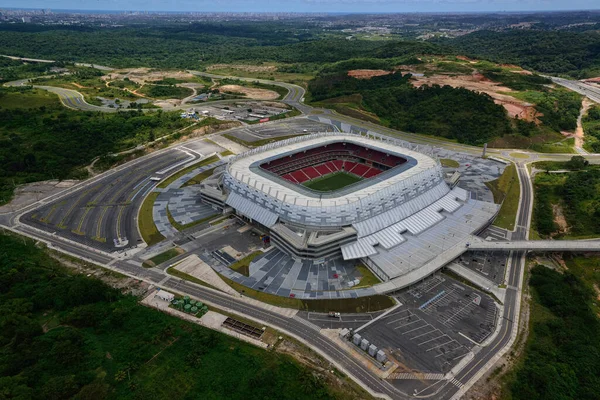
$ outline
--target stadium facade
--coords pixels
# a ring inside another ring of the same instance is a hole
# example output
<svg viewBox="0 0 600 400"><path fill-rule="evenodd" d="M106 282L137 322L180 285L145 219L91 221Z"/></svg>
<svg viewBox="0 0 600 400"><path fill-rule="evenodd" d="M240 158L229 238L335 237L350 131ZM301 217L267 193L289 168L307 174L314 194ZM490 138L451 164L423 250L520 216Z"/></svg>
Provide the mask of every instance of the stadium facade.
<svg viewBox="0 0 600 400"><path fill-rule="evenodd" d="M438 160L415 150L414 145L379 134L362 135L337 132L327 132L296 137L257 148L231 158L226 166L219 169L200 185L201 200L227 212L232 212L268 232L275 247L297 259L319 264L331 259L356 260L365 264L385 282L414 271L452 246L464 246L470 235L486 227L497 213L498 207L494 204L471 199L467 191L457 187L452 188L445 180L442 168Z"/></svg>

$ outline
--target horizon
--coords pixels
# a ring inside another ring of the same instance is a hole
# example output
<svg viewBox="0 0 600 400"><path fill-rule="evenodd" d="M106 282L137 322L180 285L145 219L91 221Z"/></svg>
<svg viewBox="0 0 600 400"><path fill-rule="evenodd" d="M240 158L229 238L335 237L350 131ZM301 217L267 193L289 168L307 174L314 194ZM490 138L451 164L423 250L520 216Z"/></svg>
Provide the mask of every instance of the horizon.
<svg viewBox="0 0 600 400"><path fill-rule="evenodd" d="M217 13L246 14L250 13L267 14L289 13L294 14L396 14L479 14L502 13L539 13L600 11L600 4L593 0L465 0L301 0L286 2L274 0L232 0L226 2L222 0L207 1L175 0L166 5L164 1L152 0L135 0L123 1L107 0L99 7L99 0L32 0L29 7L23 7L22 0L0 1L0 9L9 9L15 11L49 10L56 13L90 13L97 12L113 13L136 12L163 13Z"/></svg>

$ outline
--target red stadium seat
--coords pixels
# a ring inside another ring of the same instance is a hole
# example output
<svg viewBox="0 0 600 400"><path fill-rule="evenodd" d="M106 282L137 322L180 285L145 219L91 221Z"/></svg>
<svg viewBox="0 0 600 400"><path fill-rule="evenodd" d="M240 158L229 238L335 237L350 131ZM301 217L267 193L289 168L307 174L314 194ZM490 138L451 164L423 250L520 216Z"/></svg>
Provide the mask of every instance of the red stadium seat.
<svg viewBox="0 0 600 400"><path fill-rule="evenodd" d="M315 168L311 167L307 167L300 170L303 172L311 179L313 179L321 176L321 175Z"/></svg>
<svg viewBox="0 0 600 400"><path fill-rule="evenodd" d="M314 167L318 172L321 175L326 175L331 173L331 171L325 164L321 164Z"/></svg>

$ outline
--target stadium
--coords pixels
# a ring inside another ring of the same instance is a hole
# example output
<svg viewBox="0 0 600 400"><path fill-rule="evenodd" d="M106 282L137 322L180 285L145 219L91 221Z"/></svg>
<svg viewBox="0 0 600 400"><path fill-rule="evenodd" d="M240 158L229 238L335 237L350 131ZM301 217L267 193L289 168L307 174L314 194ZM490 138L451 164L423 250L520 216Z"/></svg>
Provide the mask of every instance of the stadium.
<svg viewBox="0 0 600 400"><path fill-rule="evenodd" d="M200 185L201 200L226 213L233 213L267 233L278 254L291 266L296 264L309 269L333 262L346 266L358 263L365 265L382 281L379 291L405 286L433 272L441 262L450 262L443 256L451 257L450 249L468 246L469 237L487 227L498 211L498 205L472 199L468 191L451 185L445 178L440 162L436 158L417 151L414 145L376 133L356 134L337 132L327 132L301 136L263 146L233 157ZM269 252L250 266L250 274L256 273L270 258Z"/></svg>

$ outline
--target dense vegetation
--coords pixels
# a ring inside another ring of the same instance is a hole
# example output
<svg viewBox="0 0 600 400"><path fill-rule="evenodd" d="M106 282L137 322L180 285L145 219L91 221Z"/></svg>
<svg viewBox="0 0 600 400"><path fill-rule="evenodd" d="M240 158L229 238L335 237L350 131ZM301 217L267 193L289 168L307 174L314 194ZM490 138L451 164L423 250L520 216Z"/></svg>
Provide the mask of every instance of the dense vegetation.
<svg viewBox="0 0 600 400"><path fill-rule="evenodd" d="M35 77L46 73L50 71L51 67L59 66L61 65L53 65L41 63L33 63L25 64L20 61L10 59L4 57L0 57L0 83L11 81L19 79Z"/></svg>
<svg viewBox="0 0 600 400"><path fill-rule="evenodd" d="M532 269L530 282L533 292L530 332L525 349L524 359L518 367L509 388L512 400L521 400L597 399L600 391L600 321L590 305L595 296L591 287L569 271L561 273L539 265Z"/></svg>
<svg viewBox="0 0 600 400"><path fill-rule="evenodd" d="M528 91L516 94L516 96L532 103L536 105L536 110L542 114L539 118L545 126L555 131L559 132L564 130L569 131L573 131L577 125L577 120L580 112L582 96L577 93L561 88L556 88L551 90L533 91Z"/></svg>
<svg viewBox="0 0 600 400"><path fill-rule="evenodd" d="M563 214L569 227L566 233L570 237L594 236L600 234L600 169L595 166L587 165L582 157L573 157L574 161L567 163L545 163L554 165L547 166L543 164L535 167L549 170L556 169L572 169L573 171L562 174L538 173L535 178L535 198L534 217L535 227L539 234L545 236L557 233L558 227L555 221L555 213L552 206L559 207Z"/></svg>
<svg viewBox="0 0 600 400"><path fill-rule="evenodd" d="M0 347L0 397L4 399L137 399L161 398L180 399L328 399L334 397L319 378L287 356L263 350L209 330L139 305L133 296L125 295L96 279L71 273L30 242L25 243L18 238L0 235Z"/></svg>
<svg viewBox="0 0 600 400"><path fill-rule="evenodd" d="M94 157L123 150L189 125L190 121L181 119L176 112L169 113L159 112L146 114L136 111L113 113L100 113L73 111L65 108L50 94L25 88L1 88L0 93L0 203L10 198L15 185L30 182L51 179L81 178L87 175L80 168L90 162ZM31 108L23 108L28 104L32 104Z"/></svg>
<svg viewBox="0 0 600 400"><path fill-rule="evenodd" d="M61 29L32 25L16 25L0 24L0 54L37 57L58 60L90 62L118 67L134 67L145 66L167 68L195 68L204 63L226 63L238 61L269 61L294 63L333 62L361 56L384 44L366 41L349 41L341 39L321 39L312 30L308 32L302 26L291 27L273 22L256 24L246 23L212 24L203 23L185 24L171 24L114 28L109 29L88 27L65 27Z"/></svg>
<svg viewBox="0 0 600 400"><path fill-rule="evenodd" d="M171 85L146 85L139 91L153 98L164 99L182 99L187 97L193 94L193 90L189 88Z"/></svg>
<svg viewBox="0 0 600 400"><path fill-rule="evenodd" d="M502 32L492 31L480 31L442 42L452 47L457 53L503 63L515 63L525 68L547 73L557 73L570 74L575 77L582 78L600 71L600 34L593 30L582 32L531 30L511 30Z"/></svg>
<svg viewBox="0 0 600 400"><path fill-rule="evenodd" d="M495 103L491 97L461 88L443 87L438 86L415 88L407 81L411 75L395 73L364 80L356 79L343 74L323 74L308 84L312 101L321 101L354 94L360 94L362 102L358 106L376 115L387 125L396 129L439 136L469 144L482 144L495 137L512 133L511 126L503 108Z"/></svg>
<svg viewBox="0 0 600 400"><path fill-rule="evenodd" d="M594 106L589 109L587 113L582 119L582 123L585 135L585 148L589 151L596 153L600 152L600 106Z"/></svg>

